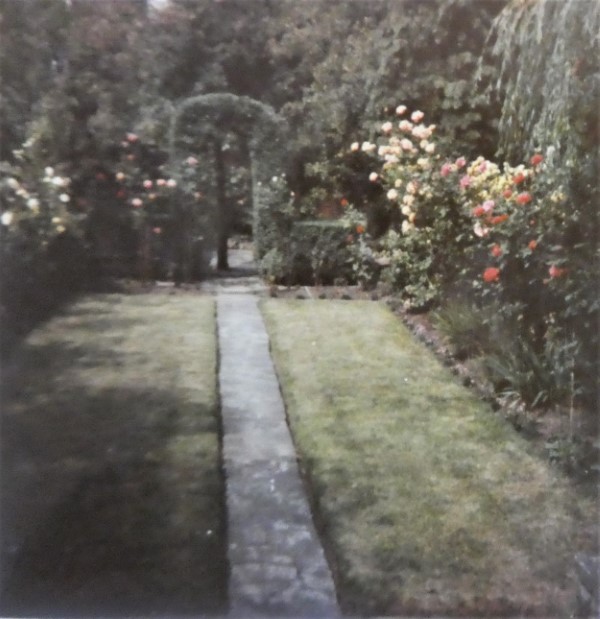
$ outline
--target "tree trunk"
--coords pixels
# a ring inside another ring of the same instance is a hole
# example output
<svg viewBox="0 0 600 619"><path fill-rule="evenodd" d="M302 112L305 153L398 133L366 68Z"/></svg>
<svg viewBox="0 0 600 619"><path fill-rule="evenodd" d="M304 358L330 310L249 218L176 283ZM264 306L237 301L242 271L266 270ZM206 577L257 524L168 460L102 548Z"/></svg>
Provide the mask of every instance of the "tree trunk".
<svg viewBox="0 0 600 619"><path fill-rule="evenodd" d="M215 171L217 200L218 222L217 261L217 269L226 271L229 267L228 262L228 240L230 232L231 222L231 210L227 200L226 191L226 183L225 164L222 149L222 144L220 140L214 140Z"/></svg>

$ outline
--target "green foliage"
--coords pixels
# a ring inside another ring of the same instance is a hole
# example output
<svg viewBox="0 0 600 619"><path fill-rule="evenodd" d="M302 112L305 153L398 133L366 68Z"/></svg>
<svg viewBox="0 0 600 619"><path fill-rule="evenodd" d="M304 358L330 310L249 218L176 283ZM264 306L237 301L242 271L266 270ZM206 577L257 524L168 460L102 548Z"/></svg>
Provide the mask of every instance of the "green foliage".
<svg viewBox="0 0 600 619"><path fill-rule="evenodd" d="M201 146L203 142L217 141L221 142L230 134L236 135L248 149L251 163L253 214L253 225L256 257L260 259L271 249L283 243L288 226L287 206L290 194L285 176L287 147L285 122L270 107L247 97L240 97L226 93L215 93L188 98L183 101L173 114L169 137L171 158L176 159L184 148L188 153Z"/></svg>
<svg viewBox="0 0 600 619"><path fill-rule="evenodd" d="M558 402L564 402L572 395L572 374L574 370L577 342L558 343L552 340L547 341L542 351L537 350L526 340L517 337L516 339L496 345L496 351L488 355L486 362L490 377L497 388L505 394L519 397L531 407L552 405Z"/></svg>
<svg viewBox="0 0 600 619"><path fill-rule="evenodd" d="M85 217L72 202L71 180L48 166L43 172L36 169L24 151L20 156L20 165L2 167L0 174L1 221L0 226L0 314L2 318L2 353L8 353L17 341L39 320L45 317L69 295L82 287L88 274L84 235Z"/></svg>
<svg viewBox="0 0 600 619"><path fill-rule="evenodd" d="M454 354L459 360L479 355L490 348L490 327L482 318L480 310L472 305L459 300L448 300L444 305L436 310L432 315L434 325L449 341L453 349Z"/></svg>
<svg viewBox="0 0 600 619"><path fill-rule="evenodd" d="M550 405L568 397L562 374L556 369L564 359L563 351L570 351L578 401L593 407L598 371L598 337L593 325L598 323L600 306L596 293L598 255L596 218L589 218L588 187L578 194L569 183L573 168L568 162L559 167L551 154L532 153L528 164L499 166L481 156L469 162L463 156L453 161L443 155L433 138L435 127L422 125L423 113L418 110L398 123L384 122L378 143L363 143L361 150L379 153L382 170L371 173L371 182L382 184L391 214L389 230L379 238L367 240L376 262L385 266L379 278L403 297L406 309L425 310L454 288L479 309L478 329L498 332L519 343L517 350L498 350L494 373L503 376L502 390L509 386L529 403ZM402 118L408 110L400 105L396 111ZM355 268L362 269L365 260L355 259ZM446 325L460 332L462 323Z"/></svg>

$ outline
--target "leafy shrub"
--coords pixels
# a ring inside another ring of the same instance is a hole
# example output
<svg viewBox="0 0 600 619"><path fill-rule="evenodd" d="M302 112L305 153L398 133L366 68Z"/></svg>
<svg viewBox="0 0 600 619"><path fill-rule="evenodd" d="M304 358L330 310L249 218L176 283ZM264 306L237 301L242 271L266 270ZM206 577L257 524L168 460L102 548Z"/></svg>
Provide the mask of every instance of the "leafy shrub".
<svg viewBox="0 0 600 619"><path fill-rule="evenodd" d="M2 321L2 345L4 353L10 351L15 343L39 320L44 317L59 304L83 286L88 274L84 230L85 217L72 202L70 179L48 166L41 172L21 153L19 166L4 166L0 174L1 213L0 218L0 309Z"/></svg>
<svg viewBox="0 0 600 619"><path fill-rule="evenodd" d="M556 368L564 358L563 351L569 351L580 401L592 404L597 396L596 383L599 367L597 326L600 310L597 294L597 217L590 215L590 186L573 184L575 162L559 160L552 146L543 153L532 153L527 164L501 166L481 156L474 159L442 157L433 138L436 127L423 125L424 113L414 111L408 121L406 105L396 108L401 120L396 124L386 120L377 143L364 142L360 149L379 154L382 168L371 171L370 180L381 185L391 210L389 230L382 237L366 239L376 262L386 265L380 277L402 296L407 309L424 310L437 303L448 289L460 287L467 301L478 308L481 326L495 329L499 320L511 338L520 343L518 349L501 351L495 371L530 403L548 403L566 396L561 373Z"/></svg>
<svg viewBox="0 0 600 619"><path fill-rule="evenodd" d="M463 301L451 300L434 312L432 316L434 325L449 341L457 358L462 359L479 355L490 348L490 327L482 319L480 310L474 306Z"/></svg>
<svg viewBox="0 0 600 619"><path fill-rule="evenodd" d="M352 282L355 278L352 268L352 258L348 246L348 238L352 232L344 221L309 220L296 222L292 227L285 250L275 249L268 252L261 262L261 271L271 281L283 282L289 285L296 284L331 284L335 281Z"/></svg>

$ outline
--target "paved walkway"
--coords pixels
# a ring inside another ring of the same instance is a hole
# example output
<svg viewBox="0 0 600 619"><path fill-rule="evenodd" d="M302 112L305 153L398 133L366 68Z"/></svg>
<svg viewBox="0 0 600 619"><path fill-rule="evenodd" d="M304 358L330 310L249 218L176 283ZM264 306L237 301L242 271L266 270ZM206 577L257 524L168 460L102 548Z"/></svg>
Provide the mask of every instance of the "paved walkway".
<svg viewBox="0 0 600 619"><path fill-rule="evenodd" d="M307 617L322 619L339 616L333 581L316 532L298 469L295 451L286 421L284 406L269 351L269 341L256 299L242 281L236 286L222 286L217 289L217 313L220 354L220 389L224 435L224 464L226 476L230 573L229 594L231 615L235 617Z"/></svg>

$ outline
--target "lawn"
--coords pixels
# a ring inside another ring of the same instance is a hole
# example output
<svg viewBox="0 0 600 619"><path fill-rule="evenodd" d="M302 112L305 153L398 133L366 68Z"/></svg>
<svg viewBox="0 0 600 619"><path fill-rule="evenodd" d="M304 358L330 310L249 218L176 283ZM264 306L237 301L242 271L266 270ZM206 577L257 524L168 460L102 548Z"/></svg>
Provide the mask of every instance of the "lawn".
<svg viewBox="0 0 600 619"><path fill-rule="evenodd" d="M147 295L99 295L86 297L31 333L13 367L4 372L1 448L2 456L2 616L147 616L222 612L226 605L226 563L223 480L220 465L220 446L216 368L215 308L213 300L196 296Z"/></svg>
<svg viewBox="0 0 600 619"><path fill-rule="evenodd" d="M386 308L373 302L270 300L262 304L293 435L312 494L316 515L336 577L343 608L348 613L432 613L560 616L573 603L575 593L572 571L574 553L594 546L597 512L591 499L577 495L564 478L536 456L517 432L455 380L427 349L421 346Z"/></svg>

